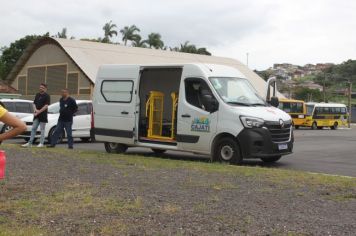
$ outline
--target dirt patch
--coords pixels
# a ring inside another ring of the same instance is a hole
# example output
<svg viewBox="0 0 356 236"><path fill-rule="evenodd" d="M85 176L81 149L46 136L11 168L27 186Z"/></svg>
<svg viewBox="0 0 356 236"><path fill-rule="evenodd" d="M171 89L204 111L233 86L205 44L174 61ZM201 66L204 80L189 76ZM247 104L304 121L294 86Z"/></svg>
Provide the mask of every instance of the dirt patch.
<svg viewBox="0 0 356 236"><path fill-rule="evenodd" d="M110 155L97 152L69 151L62 149L47 150L43 149L26 150L11 146L3 146L8 155L7 176L0 184L0 235L158 235L301 235L350 235L356 232L356 180L352 178L345 178L312 174L268 168L234 166L187 161L168 160L163 158L122 155Z"/></svg>

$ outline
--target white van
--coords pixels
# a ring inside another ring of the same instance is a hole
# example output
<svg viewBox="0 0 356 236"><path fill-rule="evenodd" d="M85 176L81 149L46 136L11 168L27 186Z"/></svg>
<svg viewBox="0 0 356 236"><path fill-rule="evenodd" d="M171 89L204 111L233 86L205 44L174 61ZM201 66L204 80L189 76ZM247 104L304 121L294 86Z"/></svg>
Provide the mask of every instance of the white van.
<svg viewBox="0 0 356 236"><path fill-rule="evenodd" d="M104 141L107 152L121 153L126 151L128 147L145 147L150 148L157 153L161 153L167 150L177 150L211 155L212 160L233 163L240 163L245 158L259 158L267 162L274 162L279 160L282 155L291 154L293 147L292 118L286 113L268 104L259 95L242 73L234 68L220 65L192 64L183 64L179 65L102 65L98 72L93 100L94 116L94 133L97 141ZM278 99L273 97L274 104L278 106ZM272 86L268 86L268 92Z"/></svg>

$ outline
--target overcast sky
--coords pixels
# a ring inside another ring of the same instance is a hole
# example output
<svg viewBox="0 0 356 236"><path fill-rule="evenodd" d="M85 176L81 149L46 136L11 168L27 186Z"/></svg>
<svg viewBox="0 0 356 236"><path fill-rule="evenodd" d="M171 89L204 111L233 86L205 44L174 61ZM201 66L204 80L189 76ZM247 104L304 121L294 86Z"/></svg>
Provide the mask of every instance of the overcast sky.
<svg viewBox="0 0 356 236"><path fill-rule="evenodd" d="M49 31L53 35L64 27L68 27L68 35L77 38L93 38L102 37L102 26L111 19L120 28L127 25L136 24L144 37L151 32L160 32L165 43L170 46L175 46L187 40L199 46L206 47L215 55L235 58L246 64L246 53L249 52L249 67L253 69L266 69L274 63L286 62L303 65L307 63L330 62L339 63L348 59L355 59L356 51L356 1L352 0L214 0L151 0L147 1L141 0L62 0L58 1L48 0L1 0L0 17L0 46L6 46L11 42L27 34L42 34ZM115 41L121 40L116 36Z"/></svg>

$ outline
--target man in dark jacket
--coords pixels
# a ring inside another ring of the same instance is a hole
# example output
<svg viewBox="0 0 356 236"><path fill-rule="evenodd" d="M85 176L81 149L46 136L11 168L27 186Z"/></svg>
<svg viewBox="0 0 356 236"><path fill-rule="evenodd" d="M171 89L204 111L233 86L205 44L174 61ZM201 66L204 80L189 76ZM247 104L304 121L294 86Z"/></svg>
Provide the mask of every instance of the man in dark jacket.
<svg viewBox="0 0 356 236"><path fill-rule="evenodd" d="M60 109L59 113L60 113L56 129L53 134L50 140L51 140L51 144L46 147L53 147L57 144L58 140L64 129L65 129L68 141L68 147L69 149L73 149L73 142L72 131L73 117L76 112L77 112L78 108L77 104L74 98L70 97L68 89L63 89L62 92L62 96L60 100L59 101L60 105Z"/></svg>
<svg viewBox="0 0 356 236"><path fill-rule="evenodd" d="M32 127L31 134L29 142L21 146L24 147L32 147L33 142L38 128L40 126L41 135L40 138L40 142L37 147L44 147L45 135L45 127L47 122L48 124L48 107L50 103L50 97L47 93L47 85L42 83L40 86L39 91L36 95L33 103L34 107L34 117Z"/></svg>

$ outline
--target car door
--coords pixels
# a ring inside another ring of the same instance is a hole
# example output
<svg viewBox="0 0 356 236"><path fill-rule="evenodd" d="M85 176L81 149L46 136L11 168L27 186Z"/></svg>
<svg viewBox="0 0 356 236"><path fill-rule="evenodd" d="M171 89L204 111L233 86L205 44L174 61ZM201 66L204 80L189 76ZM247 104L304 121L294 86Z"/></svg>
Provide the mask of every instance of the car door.
<svg viewBox="0 0 356 236"><path fill-rule="evenodd" d="M140 71L140 67L136 65L131 65L127 66L107 66L100 72L97 81L93 105L94 109L94 114L95 136L97 140L117 143L132 144L135 142L136 130L136 117L138 113L137 94L137 85Z"/></svg>
<svg viewBox="0 0 356 236"><path fill-rule="evenodd" d="M90 137L90 128L91 124L90 123L91 115L89 109L88 103L79 103L78 106L78 110L75 114L75 115L73 119L73 136L76 137Z"/></svg>
<svg viewBox="0 0 356 236"><path fill-rule="evenodd" d="M210 153L210 142L216 131L218 116L217 107L218 109L218 103L206 81L201 78L188 77L184 79L181 85L178 109L177 139L177 141L180 149L196 152ZM204 101L204 96L209 97L209 101Z"/></svg>

